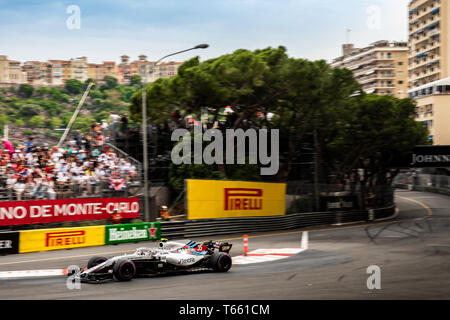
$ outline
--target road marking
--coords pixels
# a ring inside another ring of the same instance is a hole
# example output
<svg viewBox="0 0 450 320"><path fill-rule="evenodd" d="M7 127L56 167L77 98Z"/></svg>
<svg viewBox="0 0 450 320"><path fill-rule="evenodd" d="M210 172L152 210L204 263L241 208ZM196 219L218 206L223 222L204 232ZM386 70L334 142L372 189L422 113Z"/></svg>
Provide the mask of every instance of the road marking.
<svg viewBox="0 0 450 320"><path fill-rule="evenodd" d="M417 200L406 197L400 196L396 197L413 202L425 208L428 213L426 216L417 218L411 218L395 220L395 221L373 223L350 226L339 227L318 229L304 230L300 230L290 232L278 233L259 235L249 236L249 238L256 238L271 237L287 235L298 234L304 231L313 232L318 232L338 230L361 228L369 226L378 225L392 224L400 222L409 221L417 221L425 219L432 216L432 211L430 207L423 203ZM41 258L43 259L26 260L10 262L0 263L0 266L4 265L8 265L26 263L49 261L88 257L92 256L94 254L86 254L80 255L63 257ZM96 255L101 255L118 254L125 253L134 252L134 250L128 250L124 251L109 252L99 253L93 253ZM216 241L223 241L242 240L242 237L238 237L234 238L231 238L219 240Z"/></svg>
<svg viewBox="0 0 450 320"><path fill-rule="evenodd" d="M423 207L428 213L428 215L424 217L423 217L419 219L423 219L433 215L432 209L427 205L420 201L406 197L400 196L396 196L399 198L413 202Z"/></svg>
<svg viewBox="0 0 450 320"><path fill-rule="evenodd" d="M307 249L301 248L284 248L282 249L259 249L249 252L246 257L244 255L233 257L233 265L242 265L258 263L269 262L287 258L300 253Z"/></svg>
<svg viewBox="0 0 450 320"><path fill-rule="evenodd" d="M46 270L30 270L8 271L4 271L0 272L0 279L19 278L40 277L58 276L67 275L67 269L48 269Z"/></svg>

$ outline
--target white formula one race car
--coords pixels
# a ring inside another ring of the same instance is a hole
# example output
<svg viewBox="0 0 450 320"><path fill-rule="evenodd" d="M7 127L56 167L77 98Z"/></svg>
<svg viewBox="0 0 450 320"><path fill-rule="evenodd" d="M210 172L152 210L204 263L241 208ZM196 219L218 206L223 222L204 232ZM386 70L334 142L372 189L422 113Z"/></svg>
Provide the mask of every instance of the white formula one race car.
<svg viewBox="0 0 450 320"><path fill-rule="evenodd" d="M159 247L151 248L140 247L132 254L117 256L110 258L95 256L88 261L87 268L79 274L81 282L97 282L109 279L115 279L119 281L128 281L137 276L148 276L186 270L202 270L206 269L218 272L226 272L232 267L232 259L229 253L233 244L226 242L209 241L201 243L188 240L182 242L164 241L160 242Z"/></svg>

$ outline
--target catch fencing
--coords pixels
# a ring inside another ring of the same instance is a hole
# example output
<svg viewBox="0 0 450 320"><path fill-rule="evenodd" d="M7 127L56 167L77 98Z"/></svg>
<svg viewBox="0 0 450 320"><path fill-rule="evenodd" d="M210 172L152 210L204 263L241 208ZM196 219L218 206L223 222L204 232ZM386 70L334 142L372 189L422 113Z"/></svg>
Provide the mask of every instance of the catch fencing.
<svg viewBox="0 0 450 320"><path fill-rule="evenodd" d="M89 190L87 187L80 184L71 183L67 183L63 185L57 185L52 193L45 189L34 191L32 187L27 188L23 191L19 192L14 189L0 186L0 201L11 201L34 200L52 200L57 199L88 198L101 197L99 198L120 197L128 197L136 195L142 192L142 185L140 180L133 180L125 183L126 187L122 190L113 190L110 185L109 181L100 181L94 185L89 185Z"/></svg>

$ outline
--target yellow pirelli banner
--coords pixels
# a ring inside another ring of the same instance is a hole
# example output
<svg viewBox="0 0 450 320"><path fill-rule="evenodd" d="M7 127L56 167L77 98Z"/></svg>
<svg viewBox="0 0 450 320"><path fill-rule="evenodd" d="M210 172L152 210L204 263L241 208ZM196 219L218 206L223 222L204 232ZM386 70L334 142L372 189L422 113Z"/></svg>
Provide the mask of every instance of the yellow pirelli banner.
<svg viewBox="0 0 450 320"><path fill-rule="evenodd" d="M282 183L268 183L233 181L203 180L186 179L186 186L187 216L189 220L240 217L269 216L277 216L285 214L285 202L286 184Z"/></svg>
<svg viewBox="0 0 450 320"><path fill-rule="evenodd" d="M61 249L66 249L91 246L104 245L105 241L105 226L93 226L91 227L69 228L45 229L20 231L19 240L19 253L54 250Z"/></svg>

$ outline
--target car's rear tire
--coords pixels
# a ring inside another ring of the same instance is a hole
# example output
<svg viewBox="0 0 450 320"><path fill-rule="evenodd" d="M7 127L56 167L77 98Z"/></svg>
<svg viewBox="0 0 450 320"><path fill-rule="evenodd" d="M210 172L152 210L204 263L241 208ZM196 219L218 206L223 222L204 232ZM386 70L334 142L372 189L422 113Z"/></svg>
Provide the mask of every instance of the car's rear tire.
<svg viewBox="0 0 450 320"><path fill-rule="evenodd" d="M136 271L136 267L133 261L127 260L122 260L124 261L119 261L114 264L113 270L113 274L116 279L120 281L128 281L132 279L135 275Z"/></svg>
<svg viewBox="0 0 450 320"><path fill-rule="evenodd" d="M99 256L95 256L91 258L90 258L87 264L87 268L89 269L98 265L108 260L106 257Z"/></svg>
<svg viewBox="0 0 450 320"><path fill-rule="evenodd" d="M210 264L212 269L217 272L226 272L231 268L232 264L232 259L230 255L224 252L217 252L212 255L210 259Z"/></svg>

